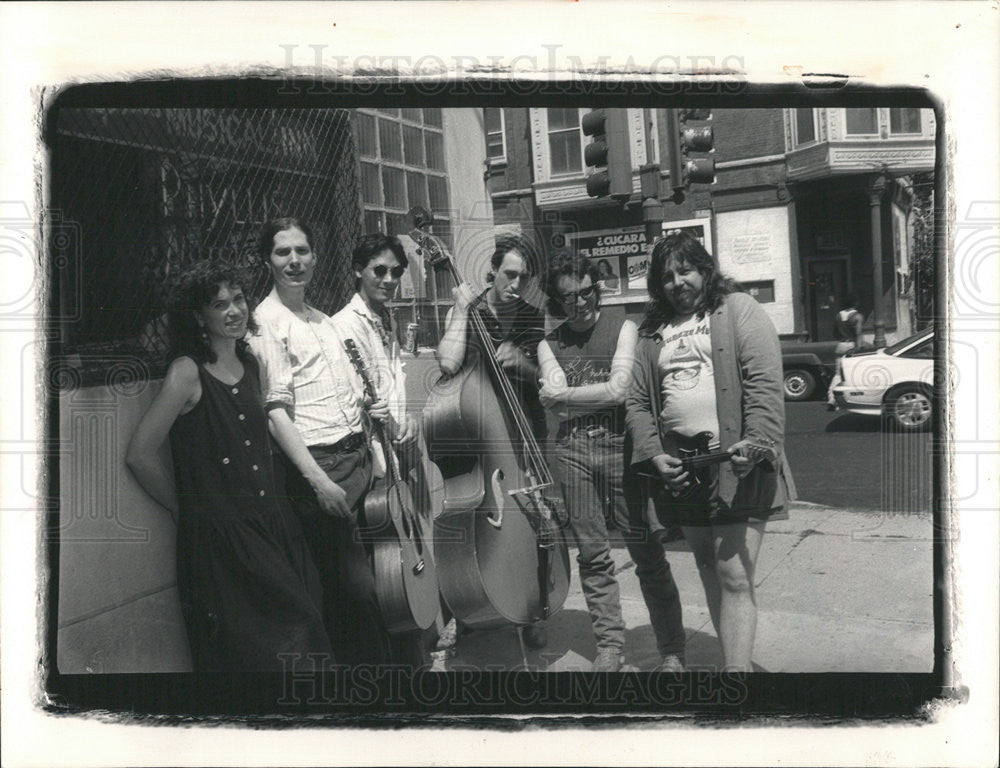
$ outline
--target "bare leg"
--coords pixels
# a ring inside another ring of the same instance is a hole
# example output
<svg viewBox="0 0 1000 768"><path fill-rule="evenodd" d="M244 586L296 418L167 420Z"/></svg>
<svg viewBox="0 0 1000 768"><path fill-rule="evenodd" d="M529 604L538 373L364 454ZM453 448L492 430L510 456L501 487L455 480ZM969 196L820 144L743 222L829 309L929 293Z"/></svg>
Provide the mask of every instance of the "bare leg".
<svg viewBox="0 0 1000 768"><path fill-rule="evenodd" d="M751 660L756 628L757 612L754 588L755 566L766 523L757 521L743 524L723 525L714 527L717 582L721 592L721 607L718 624L720 640L727 670L752 671Z"/></svg>
<svg viewBox="0 0 1000 768"><path fill-rule="evenodd" d="M682 526L682 531L695 558L699 574L705 590L707 604L711 619L717 635L721 640L720 627L720 586L717 574L716 563L716 552L713 528L709 526Z"/></svg>

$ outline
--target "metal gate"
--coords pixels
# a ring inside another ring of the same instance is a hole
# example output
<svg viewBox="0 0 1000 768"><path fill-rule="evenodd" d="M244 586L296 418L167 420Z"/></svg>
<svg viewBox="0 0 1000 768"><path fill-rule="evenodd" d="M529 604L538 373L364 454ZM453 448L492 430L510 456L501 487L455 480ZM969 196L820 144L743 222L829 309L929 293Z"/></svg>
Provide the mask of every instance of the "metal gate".
<svg viewBox="0 0 1000 768"><path fill-rule="evenodd" d="M104 384L110 369L127 359L136 379L159 375L165 364L164 312L170 283L178 270L204 257L222 257L252 269L257 280L247 288L258 301L267 289L267 273L257 257L257 235L264 221L279 216L297 216L312 225L319 260L307 300L330 313L348 302L352 288L348 254L360 235L359 180L349 112L336 109L61 109L52 138L51 201L62 220L77 224L79 268L59 272L64 283L55 287L62 324L60 366L74 375L61 377L82 386Z"/></svg>

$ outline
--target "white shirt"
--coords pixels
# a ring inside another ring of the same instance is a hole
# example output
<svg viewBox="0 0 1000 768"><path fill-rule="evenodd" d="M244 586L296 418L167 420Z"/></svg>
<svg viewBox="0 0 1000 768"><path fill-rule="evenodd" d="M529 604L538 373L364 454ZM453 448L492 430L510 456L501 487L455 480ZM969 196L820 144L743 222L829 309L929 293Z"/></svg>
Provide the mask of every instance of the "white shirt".
<svg viewBox="0 0 1000 768"><path fill-rule="evenodd" d="M341 339L354 339L379 399L387 400L392 417L401 425L406 410L405 376L399 342L392 328L386 328L381 318L371 309L357 292L348 304L331 319Z"/></svg>
<svg viewBox="0 0 1000 768"><path fill-rule="evenodd" d="M719 445L719 433L710 330L710 315L699 318L693 315L683 320L674 319L658 332L663 342L658 360L658 367L662 398L661 427L664 434L673 431L692 438L705 431L712 432L711 445Z"/></svg>
<svg viewBox="0 0 1000 768"><path fill-rule="evenodd" d="M282 303L274 289L253 312L260 329L249 340L252 350L260 362L262 394L266 407L284 406L306 446L331 445L353 433L363 433L362 410L362 386L344 351L341 340L329 317L313 307L306 305L306 318L299 317Z"/></svg>

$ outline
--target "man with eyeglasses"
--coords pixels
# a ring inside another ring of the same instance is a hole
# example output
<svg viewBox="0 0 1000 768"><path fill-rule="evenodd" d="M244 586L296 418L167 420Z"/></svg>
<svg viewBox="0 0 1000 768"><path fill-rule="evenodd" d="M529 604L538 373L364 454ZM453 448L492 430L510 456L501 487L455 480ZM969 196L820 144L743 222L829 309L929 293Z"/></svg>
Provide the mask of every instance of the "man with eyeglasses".
<svg viewBox="0 0 1000 768"><path fill-rule="evenodd" d="M625 663L625 627L609 534L611 527L621 531L636 571L663 661L659 667L662 671L683 672L684 634L679 596L661 545L642 527L643 505L635 493L640 482L630 470L631 443L627 435L624 404L631 382L638 332L635 324L623 315L601 310L600 269L582 255L565 253L551 259L546 287L550 317L561 323L539 344L538 355L541 372L540 402L558 418L554 467L560 482L570 529L577 544L580 581L590 617L597 650L591 670L595 672L619 672Z"/></svg>
<svg viewBox="0 0 1000 768"><path fill-rule="evenodd" d="M405 380L399 340L387 304L394 296L409 262L403 246L396 236L375 233L363 236L352 254L352 268L355 276L356 292L349 303L331 319L341 338L354 339L380 400L388 403L390 416L389 427L395 443L401 448L409 446L416 440L418 426L415 418L406 412ZM376 456L377 462L385 457Z"/></svg>
<svg viewBox="0 0 1000 768"><path fill-rule="evenodd" d="M398 335L387 305L394 297L409 261L398 237L378 233L364 235L352 253L352 267L355 277L356 292L349 303L332 318L332 323L341 339L353 339L375 389L378 401L388 404L388 432L397 450L405 473L416 458L413 452L419 436L419 423L406 409L405 378ZM391 643L393 663L420 666L427 662L422 633L414 631L393 637ZM388 472L388 457L384 456L380 445L376 439L370 443L376 478Z"/></svg>

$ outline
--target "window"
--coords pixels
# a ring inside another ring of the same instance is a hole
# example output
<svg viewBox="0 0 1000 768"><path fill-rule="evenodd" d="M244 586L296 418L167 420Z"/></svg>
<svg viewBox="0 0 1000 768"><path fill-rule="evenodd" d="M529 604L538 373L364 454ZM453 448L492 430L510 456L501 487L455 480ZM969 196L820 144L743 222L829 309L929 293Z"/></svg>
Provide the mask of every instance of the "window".
<svg viewBox="0 0 1000 768"><path fill-rule="evenodd" d="M845 108L846 133L849 135L870 135L878 133L877 124L876 109L872 108Z"/></svg>
<svg viewBox="0 0 1000 768"><path fill-rule="evenodd" d="M580 124L580 110L576 108L548 108L547 112L548 118L548 137L550 172L552 176L579 173L583 172L582 146Z"/></svg>
<svg viewBox="0 0 1000 768"><path fill-rule="evenodd" d="M486 138L487 157L489 161L502 163L506 161L506 149L504 131L505 124L502 108L484 108L484 119Z"/></svg>
<svg viewBox="0 0 1000 768"><path fill-rule="evenodd" d="M450 203L445 170L445 159L441 109L395 109L359 110L353 113L353 125L358 154L361 189L362 217L366 231L382 231L392 235L407 232L406 213L415 205L429 207L441 221L449 218ZM442 222L441 229L448 230L448 225Z"/></svg>
<svg viewBox="0 0 1000 768"><path fill-rule="evenodd" d="M933 359L933 338L928 340L906 351L899 354L900 357L916 359Z"/></svg>
<svg viewBox="0 0 1000 768"><path fill-rule="evenodd" d="M413 206L420 205L435 213L434 233L451 248L450 198L447 184L442 109L396 109L358 110L353 113L353 124L357 148L361 191L362 221L365 232L382 232L399 235L408 233L411 226L406 215ZM391 304L401 327L411 322L419 322L418 345L435 347L443 332L444 319L451 304L452 279L449 273L425 265L425 282L420 299L398 299Z"/></svg>
<svg viewBox="0 0 1000 768"><path fill-rule="evenodd" d="M816 137L814 114L812 109L799 108L795 109L796 131L796 146L815 141Z"/></svg>
<svg viewBox="0 0 1000 768"><path fill-rule="evenodd" d="M894 108L889 110L890 116L890 132L893 134L920 134L922 129L920 109L910 108Z"/></svg>
<svg viewBox="0 0 1000 768"><path fill-rule="evenodd" d="M742 286L746 292L760 303L772 303L775 301L774 280L764 280L762 281L742 281Z"/></svg>

